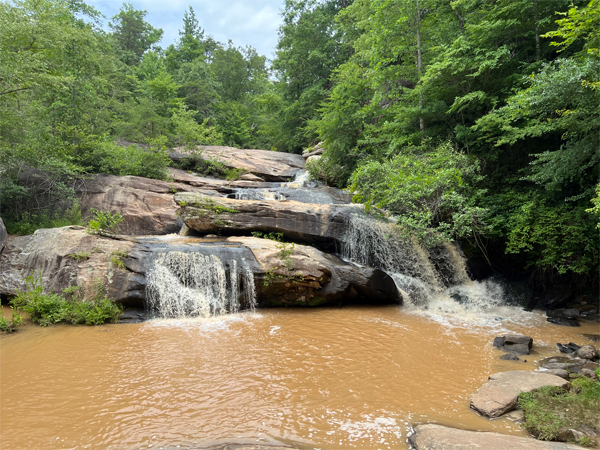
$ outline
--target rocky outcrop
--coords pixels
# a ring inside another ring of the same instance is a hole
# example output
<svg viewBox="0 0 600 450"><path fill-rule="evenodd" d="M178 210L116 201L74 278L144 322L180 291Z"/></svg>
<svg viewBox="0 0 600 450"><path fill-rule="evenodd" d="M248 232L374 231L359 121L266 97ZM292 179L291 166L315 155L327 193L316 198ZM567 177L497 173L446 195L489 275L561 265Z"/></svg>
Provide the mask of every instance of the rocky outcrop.
<svg viewBox="0 0 600 450"><path fill-rule="evenodd" d="M532 338L528 336L518 335L507 335L503 336L494 338L493 346L501 350L522 355L529 355L532 347L533 342Z"/></svg>
<svg viewBox="0 0 600 450"><path fill-rule="evenodd" d="M528 438L513 436L490 432L481 432L462 430L433 424L417 425L408 440L415 450L504 450L508 449L515 450L581 450L580 446L562 443L539 441L532 438Z"/></svg>
<svg viewBox="0 0 600 450"><path fill-rule="evenodd" d="M264 150L249 149L239 149L231 147L217 146L198 146L196 152L191 152L184 148L174 148L169 157L174 161L179 162L194 157L206 160L214 160L222 162L224 165L230 168L240 169L257 176L267 181L289 181L300 170L304 168L305 162L302 156L294 154Z"/></svg>
<svg viewBox="0 0 600 450"><path fill-rule="evenodd" d="M133 241L111 239L90 235L81 227L72 226L61 228L37 230L33 235L10 238L7 246L0 258L0 294L7 296L15 295L18 290L26 290L25 278L30 276L41 277L45 290L59 292L70 286L82 286L87 295L91 295L98 280L105 285L109 296L122 302L138 304L143 303L144 295L144 276L134 269L139 264L131 258L136 245ZM124 270L118 267L110 260L114 257L124 263Z"/></svg>
<svg viewBox="0 0 600 450"><path fill-rule="evenodd" d="M565 372L569 375L576 377L585 374L585 371L594 371L600 367L599 364L590 360L575 357L565 356L557 356L546 358L540 361L539 367L548 371L560 371L561 375Z"/></svg>
<svg viewBox="0 0 600 450"><path fill-rule="evenodd" d="M7 231L3 222L2 218L0 218L0 255L4 249L5 248L8 237Z"/></svg>
<svg viewBox="0 0 600 450"><path fill-rule="evenodd" d="M555 375L540 372L518 371L510 371L491 375L488 382L473 395L470 407L483 415L490 418L498 417L516 408L518 397L521 392L529 392L544 386L549 386L566 387L569 382Z"/></svg>
<svg viewBox="0 0 600 450"><path fill-rule="evenodd" d="M328 255L312 247L280 243L272 240L247 237L230 237L225 242L238 243L251 250L261 269L255 273L258 302L260 307L285 306L310 306L333 305L362 301L372 303L401 303L395 282L384 271L367 267L361 267L350 264L332 255Z"/></svg>
<svg viewBox="0 0 600 450"><path fill-rule="evenodd" d="M120 226L119 232L126 235L165 234L176 232L181 228L182 223L175 214L177 206L173 199L174 193L182 191L202 192L206 195L222 195L213 190L198 188L192 185L179 182L169 182L133 176L117 176L100 174L84 181L78 189L83 215L88 215L91 209L115 213L119 212L124 219ZM188 179L193 180L194 176L190 175Z"/></svg>
<svg viewBox="0 0 600 450"><path fill-rule="evenodd" d="M347 221L350 215L361 211L360 206L315 204L292 201L280 202L273 201L247 200L242 201L233 199L212 197L201 194L187 193L180 193L175 195L175 201L181 206L180 217L189 228L201 234L211 234L219 232L234 233L257 231L266 232L282 232L287 239L305 242L326 242L340 238L345 232Z"/></svg>
<svg viewBox="0 0 600 450"><path fill-rule="evenodd" d="M108 295L120 303L143 307L146 295L146 275L152 267L155 254L173 251L193 252L204 251L218 256L220 249L227 258L227 249L240 246L255 260L250 262L255 280L259 306L303 306L336 305L360 300L375 303L401 302L393 279L380 270L348 264L340 259L303 245L281 244L271 240L248 237L205 239L194 239L172 236L165 238L156 237L120 238L115 239L91 235L81 227L70 227L37 230L33 235L11 238L6 250L0 257L0 294L8 296L15 295L17 291L26 289L25 278L32 274L41 275L45 290L59 292L70 286L81 286L90 295L98 280L106 286Z"/></svg>

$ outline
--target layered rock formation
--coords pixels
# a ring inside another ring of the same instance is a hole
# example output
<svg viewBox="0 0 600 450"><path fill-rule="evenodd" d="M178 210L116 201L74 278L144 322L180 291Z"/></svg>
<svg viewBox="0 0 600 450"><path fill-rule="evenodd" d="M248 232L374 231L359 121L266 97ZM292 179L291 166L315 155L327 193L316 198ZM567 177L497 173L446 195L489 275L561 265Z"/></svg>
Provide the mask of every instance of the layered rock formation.
<svg viewBox="0 0 600 450"><path fill-rule="evenodd" d="M230 234L244 232L248 233L252 231L272 232L277 231L281 232L289 239L307 242L329 241L339 239L344 233L348 218L351 214L362 213L361 207L352 205L334 205L307 203L292 201L283 202L260 200L246 200L242 201L228 198L217 198L195 193L180 193L175 195L175 201L181 206L180 215L182 219L188 227L202 234L210 234L222 231Z"/></svg>
<svg viewBox="0 0 600 450"><path fill-rule="evenodd" d="M335 305L356 301L375 303L401 302L394 281L381 270L355 266L311 247L295 245L292 251L282 253L281 244L271 240L248 237L197 239L170 237L107 238L88 234L82 227L71 226L62 228L37 230L33 235L12 238L0 260L0 295L15 295L17 291L26 289L25 278L33 274L41 275L45 290L59 292L70 286L82 286L90 295L99 279L106 286L109 296L118 302L130 305L143 306L146 297L147 273L152 269L155 258L159 253L201 251L216 255L233 246L244 248L253 260L249 262L255 279L259 306L302 306Z"/></svg>
<svg viewBox="0 0 600 450"><path fill-rule="evenodd" d="M182 224L175 214L177 206L173 199L174 192L189 191L218 196L222 194L208 188L204 189L188 183L178 181L170 182L134 176L119 176L99 174L85 181L77 188L83 214L88 216L91 209L113 213L118 212L122 215L124 220L120 226L120 233L129 235L162 234L178 232ZM188 181L200 178L186 173Z"/></svg>

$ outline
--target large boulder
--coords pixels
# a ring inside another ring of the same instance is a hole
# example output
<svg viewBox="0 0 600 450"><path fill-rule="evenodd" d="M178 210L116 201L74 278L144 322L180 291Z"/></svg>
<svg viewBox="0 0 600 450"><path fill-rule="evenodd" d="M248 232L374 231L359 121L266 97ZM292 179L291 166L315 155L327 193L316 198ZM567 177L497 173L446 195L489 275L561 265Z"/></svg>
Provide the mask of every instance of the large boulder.
<svg viewBox="0 0 600 450"><path fill-rule="evenodd" d="M83 287L87 295L92 295L98 280L105 285L109 296L125 303L140 304L144 298L144 278L142 274L125 268L135 262L130 259L136 245L133 241L113 239L90 235L82 227L71 226L51 229L39 229L33 235L10 238L7 246L0 258L0 295L11 296L27 289L26 278L31 276L40 277L45 291L60 292L71 285ZM116 255L126 266L121 269L110 261Z"/></svg>
<svg viewBox="0 0 600 450"><path fill-rule="evenodd" d="M305 163L304 158L300 155L288 153L253 149L239 149L231 147L217 146L198 146L196 152L191 152L184 148L174 148L169 157L176 162L182 161L191 157L197 157L206 160L220 161L226 166L230 168L241 169L247 172L255 175L267 181L286 181L291 179L299 171L304 168Z"/></svg>
<svg viewBox="0 0 600 450"><path fill-rule="evenodd" d="M106 286L108 295L118 302L133 306L143 306L146 297L147 275L153 268L155 258L159 253L178 252L200 252L220 257L226 267L235 252L244 254L254 278L259 306L304 306L337 305L343 302L389 303L401 301L395 283L388 275L377 269L355 266L308 246L283 244L267 239L244 237L221 239L196 239L173 236L165 237L110 238L88 234L82 227L71 226L61 228L37 230L33 235L10 238L8 246L0 258L0 295L11 296L26 288L25 278L31 275L41 276L45 290L59 292L70 286L82 286L90 296L99 280Z"/></svg>
<svg viewBox="0 0 600 450"><path fill-rule="evenodd" d="M268 232L282 232L288 239L309 242L329 241L339 239L345 232L349 216L361 211L360 205L335 205L306 203L294 201L283 202L255 200L239 200L192 193L177 193L174 200L181 206L180 216L188 227L202 234L212 234L223 231L231 234L235 233L255 231Z"/></svg>
<svg viewBox="0 0 600 450"><path fill-rule="evenodd" d="M480 432L463 430L434 424L417 425L408 440L415 450L504 450L508 449L515 450L582 450L579 446L563 443L540 441L534 439L489 432Z"/></svg>
<svg viewBox="0 0 600 450"><path fill-rule="evenodd" d="M488 382L483 386L473 395L470 407L483 415L490 418L498 417L516 408L519 394L523 392L529 392L544 386L549 386L566 387L569 382L557 376L541 372L519 371L510 371L491 375Z"/></svg>
<svg viewBox="0 0 600 450"><path fill-rule="evenodd" d="M0 255L4 249L5 248L8 237L7 231L3 222L2 218L0 218Z"/></svg>
<svg viewBox="0 0 600 450"><path fill-rule="evenodd" d="M393 279L381 270L368 267L360 267L346 262L332 255L326 254L310 246L280 243L272 240L249 237L229 237L225 242L238 243L251 250L260 268L255 274L258 302L259 306L267 307L276 306L315 306L357 302L368 303L398 303L402 300Z"/></svg>
<svg viewBox="0 0 600 450"><path fill-rule="evenodd" d="M87 216L92 208L97 210L115 213L119 212L124 219L119 228L121 234L132 235L166 234L176 232L181 228L182 223L175 214L177 206L173 199L174 193L182 191L202 192L207 195L217 196L222 195L215 191L199 188L179 182L170 182L134 176L118 176L101 174L85 180L78 189L78 195L81 200L82 213ZM193 179L193 175L188 178Z"/></svg>

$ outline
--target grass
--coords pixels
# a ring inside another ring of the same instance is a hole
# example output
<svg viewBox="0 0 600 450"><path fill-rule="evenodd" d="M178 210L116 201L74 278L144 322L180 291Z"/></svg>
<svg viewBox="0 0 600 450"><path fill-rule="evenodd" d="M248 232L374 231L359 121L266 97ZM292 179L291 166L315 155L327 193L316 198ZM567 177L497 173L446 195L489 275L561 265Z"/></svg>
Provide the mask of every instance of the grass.
<svg viewBox="0 0 600 450"><path fill-rule="evenodd" d="M73 259L78 262L84 261L89 259L90 255L90 252L77 252L73 254L68 254L67 256Z"/></svg>
<svg viewBox="0 0 600 450"><path fill-rule="evenodd" d="M118 269L126 270L126 266L122 260L122 258L128 258L130 254L126 251L118 250L114 250L111 254L109 259L112 266Z"/></svg>
<svg viewBox="0 0 600 450"><path fill-rule="evenodd" d="M598 416L600 409L600 382L592 380L586 377L581 377L574 380L569 390L561 388L548 386L526 393L522 393L519 397L519 408L523 410L525 417L524 425L527 430L539 439L549 441L560 440L564 430L572 429L577 430L592 430L599 433ZM593 439L583 438L578 443L582 445L594 445Z"/></svg>

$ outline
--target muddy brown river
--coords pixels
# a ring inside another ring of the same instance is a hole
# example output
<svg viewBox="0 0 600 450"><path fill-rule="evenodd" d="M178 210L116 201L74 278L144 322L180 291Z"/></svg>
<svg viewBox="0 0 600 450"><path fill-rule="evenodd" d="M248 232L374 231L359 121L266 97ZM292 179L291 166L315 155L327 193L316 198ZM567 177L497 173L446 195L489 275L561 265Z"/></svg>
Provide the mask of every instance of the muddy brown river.
<svg viewBox="0 0 600 450"><path fill-rule="evenodd" d="M533 370L542 357L558 354L555 342L589 343L581 334L598 332L598 325L586 324L579 328L562 327L547 323L542 313L506 307L481 315L423 311L406 307L391 306L385 307L346 307L342 309L277 309L208 319L158 320L138 324L99 326L56 326L44 329L29 323L14 335L3 335L0 340L1 449L199 449L227 443L289 444L308 449L407 449L407 437L413 424L433 422L476 430L486 430L515 435L527 435L519 426L505 419L487 421L469 409L469 398L492 372L521 369ZM534 353L524 362L500 361L501 352L491 347L492 337L509 332L528 334L534 338Z"/></svg>

